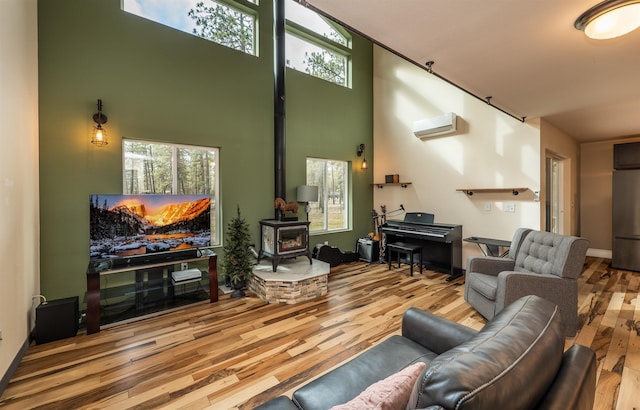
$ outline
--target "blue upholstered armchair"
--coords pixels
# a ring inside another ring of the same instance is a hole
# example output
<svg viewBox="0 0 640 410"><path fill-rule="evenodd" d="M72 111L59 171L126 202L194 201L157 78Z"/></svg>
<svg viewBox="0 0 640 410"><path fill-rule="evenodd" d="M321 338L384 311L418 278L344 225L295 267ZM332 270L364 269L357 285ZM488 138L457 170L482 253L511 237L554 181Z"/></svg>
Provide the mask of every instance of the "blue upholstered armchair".
<svg viewBox="0 0 640 410"><path fill-rule="evenodd" d="M525 295L537 295L559 305L565 328L565 336L575 336L577 329L577 302L578 288L577 279L582 272L589 241L583 238L562 235L523 228L519 228L515 233L511 245L508 258L490 257L470 257L467 262L464 297L484 318L491 319L506 306Z"/></svg>

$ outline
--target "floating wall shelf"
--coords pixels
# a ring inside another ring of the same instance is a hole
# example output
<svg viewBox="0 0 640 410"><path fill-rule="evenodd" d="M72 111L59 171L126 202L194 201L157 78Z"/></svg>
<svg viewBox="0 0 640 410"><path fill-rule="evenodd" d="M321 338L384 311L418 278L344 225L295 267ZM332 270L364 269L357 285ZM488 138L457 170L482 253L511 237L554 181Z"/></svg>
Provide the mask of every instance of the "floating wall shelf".
<svg viewBox="0 0 640 410"><path fill-rule="evenodd" d="M397 183L374 183L371 185L375 186L380 189L384 188L384 186L400 186L403 188L407 188L408 185L413 184L410 182L399 182Z"/></svg>
<svg viewBox="0 0 640 410"><path fill-rule="evenodd" d="M529 191L529 188L518 187L516 188L481 188L473 189L475 188L462 189L458 189L455 191L463 192L470 197L476 193L480 194L501 193L510 193L513 195L518 195L523 192Z"/></svg>

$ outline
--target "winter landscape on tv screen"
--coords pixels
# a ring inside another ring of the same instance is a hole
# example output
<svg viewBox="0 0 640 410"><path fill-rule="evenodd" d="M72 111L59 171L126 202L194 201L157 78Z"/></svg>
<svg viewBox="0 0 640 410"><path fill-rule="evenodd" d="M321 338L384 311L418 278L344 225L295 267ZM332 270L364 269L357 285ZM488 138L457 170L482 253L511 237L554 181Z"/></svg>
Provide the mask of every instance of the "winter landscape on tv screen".
<svg viewBox="0 0 640 410"><path fill-rule="evenodd" d="M209 195L125 195L95 194L90 196L90 259L126 257L148 253L197 248L209 246L211 241L211 220L210 215L211 201Z"/></svg>

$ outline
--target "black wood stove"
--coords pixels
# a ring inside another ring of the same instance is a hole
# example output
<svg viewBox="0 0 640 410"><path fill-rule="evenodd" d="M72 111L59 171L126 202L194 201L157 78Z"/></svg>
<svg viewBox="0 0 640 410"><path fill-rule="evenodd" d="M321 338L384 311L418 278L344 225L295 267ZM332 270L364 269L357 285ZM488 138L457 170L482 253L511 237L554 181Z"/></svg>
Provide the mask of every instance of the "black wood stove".
<svg viewBox="0 0 640 410"><path fill-rule="evenodd" d="M299 256L307 256L311 264L312 262L311 251L309 245L309 221L281 221L273 219L260 220L261 230L261 245L258 257L258 263L263 256L272 258L273 271L275 272L281 259L288 258L293 258Z"/></svg>

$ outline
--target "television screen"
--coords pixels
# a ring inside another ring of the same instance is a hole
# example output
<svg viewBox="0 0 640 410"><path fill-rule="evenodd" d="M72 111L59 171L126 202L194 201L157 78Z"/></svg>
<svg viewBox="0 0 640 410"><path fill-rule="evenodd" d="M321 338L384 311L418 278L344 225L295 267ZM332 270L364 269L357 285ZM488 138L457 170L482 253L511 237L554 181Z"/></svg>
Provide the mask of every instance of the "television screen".
<svg viewBox="0 0 640 410"><path fill-rule="evenodd" d="M205 247L211 244L210 196L206 195L125 195L95 194L90 196L90 259L125 257L150 253Z"/></svg>

